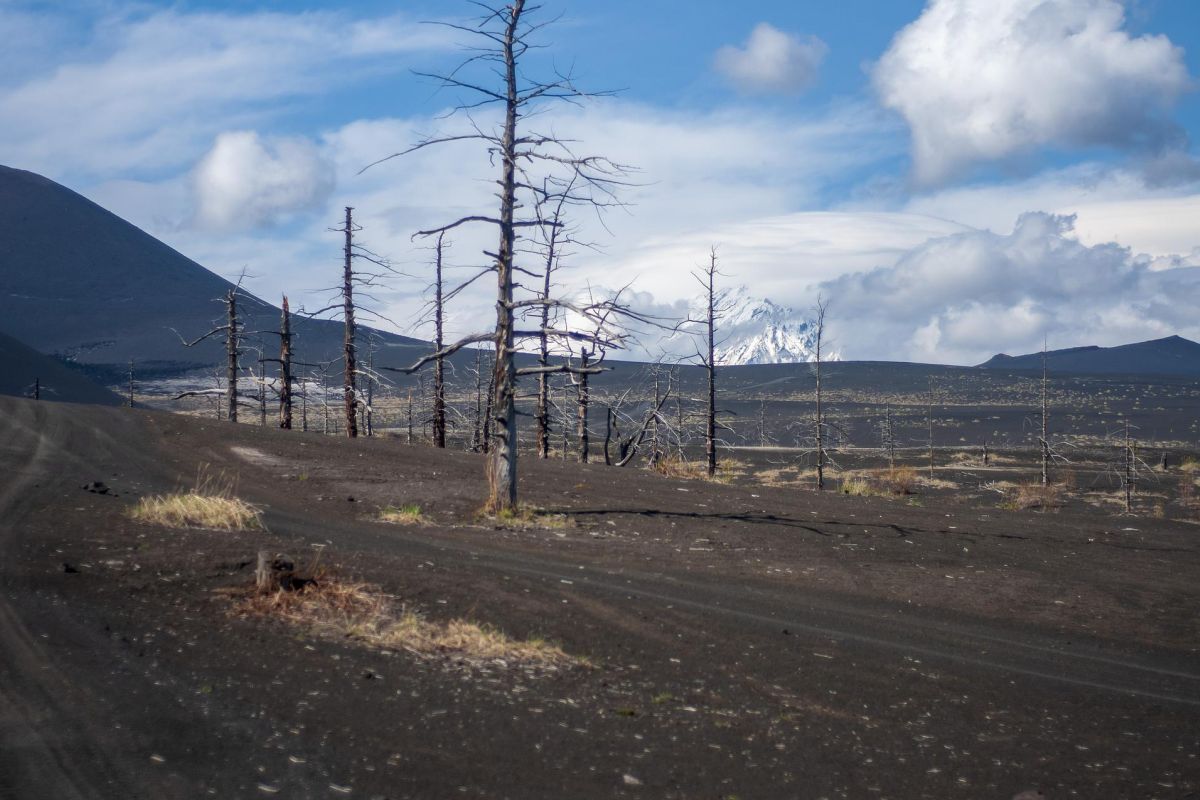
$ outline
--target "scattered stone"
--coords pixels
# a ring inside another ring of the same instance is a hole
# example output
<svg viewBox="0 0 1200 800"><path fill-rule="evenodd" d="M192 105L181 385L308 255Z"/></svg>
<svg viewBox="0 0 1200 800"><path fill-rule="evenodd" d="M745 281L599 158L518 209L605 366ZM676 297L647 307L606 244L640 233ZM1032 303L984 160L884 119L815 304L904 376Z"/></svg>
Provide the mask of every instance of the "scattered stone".
<svg viewBox="0 0 1200 800"><path fill-rule="evenodd" d="M78 574L79 570L68 562L62 562L62 569L64 573L69 574Z"/></svg>
<svg viewBox="0 0 1200 800"><path fill-rule="evenodd" d="M630 774L623 774L623 783L628 786L636 787L644 785L642 781L636 777Z"/></svg>
<svg viewBox="0 0 1200 800"><path fill-rule="evenodd" d="M1037 789L1033 789L1020 792L1011 799L1014 800L1045 800L1046 796L1044 793Z"/></svg>
<svg viewBox="0 0 1200 800"><path fill-rule="evenodd" d="M347 498L347 502L356 502L355 499L356 498L352 496L348 496Z"/></svg>
<svg viewBox="0 0 1200 800"><path fill-rule="evenodd" d="M93 481L81 486L82 489L91 493L105 495L112 494L111 489L107 485L100 481Z"/></svg>

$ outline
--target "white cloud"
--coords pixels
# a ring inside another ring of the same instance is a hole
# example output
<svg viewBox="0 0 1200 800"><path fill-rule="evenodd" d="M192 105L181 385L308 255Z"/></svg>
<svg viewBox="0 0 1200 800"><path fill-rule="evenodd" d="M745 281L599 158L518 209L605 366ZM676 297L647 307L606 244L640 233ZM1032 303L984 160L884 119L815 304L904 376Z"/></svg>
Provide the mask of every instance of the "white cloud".
<svg viewBox="0 0 1200 800"><path fill-rule="evenodd" d="M828 46L817 37L784 32L764 22L756 25L743 47L728 45L716 51L715 68L740 90L750 92L771 92L796 93L807 88L815 81L819 67L828 52Z"/></svg>
<svg viewBox="0 0 1200 800"><path fill-rule="evenodd" d="M6 163L53 176L79 174L100 178L175 169L193 162L218 133L227 129L261 127L265 120L284 114L291 99L316 96L384 69L398 71L406 66L400 54L449 47L449 36L402 16L373 19L368 25L339 13L188 13L176 10L145 12L138 11L99 20L86 40L36 54L49 60L31 67L28 53L18 79L0 79L0 147ZM45 21L46 37L55 27Z"/></svg>
<svg viewBox="0 0 1200 800"><path fill-rule="evenodd" d="M272 224L290 213L319 207L332 193L334 186L334 169L312 142L299 138L264 139L251 130L219 134L212 148L197 166L193 174L196 221L202 226L213 229L249 228Z"/></svg>
<svg viewBox="0 0 1200 800"><path fill-rule="evenodd" d="M1076 216L1075 232L1084 244L1119 243L1136 252L1159 256L1188 252L1200 245L1200 231L1194 221L1200 217L1200 185L1169 188L1148 185L1143 177L1125 169L1114 169L1094 164L1082 164L1059 170L1049 171L1028 179L1004 183L984 183L946 188L912 197L902 207L909 212L954 219L973 227L1005 232L1019 215L1031 209Z"/></svg>
<svg viewBox="0 0 1200 800"><path fill-rule="evenodd" d="M1180 130L1167 119L1167 112L1191 83L1181 50L1163 36L1131 37L1124 29L1123 5L1116 0L932 0L918 20L901 31L873 70L873 81L884 105L901 113L910 125L915 176L924 183L942 182L975 163L1002 160L1051 145L1091 145L1154 149L1179 144Z"/></svg>
<svg viewBox="0 0 1200 800"><path fill-rule="evenodd" d="M1021 217L1010 235L975 230L929 241L908 253L893 266L847 275L824 283L821 289L831 301L830 333L850 358L935 361L946 363L979 363L1000 350L1028 352L1038 349L1044 337L1061 347L1088 344L1111 345L1175 334L1200 337L1200 327L1191 311L1200 300L1200 270L1185 259L1156 264L1115 244L1085 245L1073 236L1073 218L1032 212Z"/></svg>

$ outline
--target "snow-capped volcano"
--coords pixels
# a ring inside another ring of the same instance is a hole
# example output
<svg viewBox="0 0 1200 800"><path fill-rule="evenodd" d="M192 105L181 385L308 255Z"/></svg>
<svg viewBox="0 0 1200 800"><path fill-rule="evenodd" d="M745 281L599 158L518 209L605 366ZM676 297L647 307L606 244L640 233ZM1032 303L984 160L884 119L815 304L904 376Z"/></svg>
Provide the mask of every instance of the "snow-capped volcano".
<svg viewBox="0 0 1200 800"><path fill-rule="evenodd" d="M790 308L777 305L769 300L750 297L743 286L729 298L730 310L718 324L717 363L723 365L802 363L814 361L816 357L816 325L812 320L798 314ZM840 361L838 354L828 349L829 344L826 340L823 344L822 361Z"/></svg>

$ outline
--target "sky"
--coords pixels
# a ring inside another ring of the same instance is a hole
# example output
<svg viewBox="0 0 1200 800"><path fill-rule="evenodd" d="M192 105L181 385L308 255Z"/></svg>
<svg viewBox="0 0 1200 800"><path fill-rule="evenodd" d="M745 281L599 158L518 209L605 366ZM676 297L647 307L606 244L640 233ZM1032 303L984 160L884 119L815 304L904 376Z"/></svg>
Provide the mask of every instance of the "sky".
<svg viewBox="0 0 1200 800"><path fill-rule="evenodd" d="M562 294L615 292L650 314L681 315L698 300L690 274L715 247L725 284L804 312L824 296L832 346L845 358L976 364L996 353L1135 341L1177 334L1200 340L1200 95L1200 3L1185 0L844 0L840 3L544 0L539 48L524 64L531 76L567 72L596 99L539 108L531 127L575 140L574 149L631 166L621 207L572 219L582 242L563 259ZM397 2L35 2L0 0L0 163L44 174L91 198L221 275L249 274L248 288L268 300L322 307L339 270L341 209L354 205L363 243L405 272L374 294L381 327L422 336L431 254L413 232L490 208L497 169L475 142L444 146L363 168L426 137L496 124L494 110L451 114L465 96L417 73L445 73L463 60L464 36L437 22L470 22L476 7L456 0ZM494 247L492 230L462 230L453 235L448 260L463 276ZM490 294L482 284L459 296L449 311L451 334L468 334L489 314ZM646 336L628 355L650 356L682 346Z"/></svg>

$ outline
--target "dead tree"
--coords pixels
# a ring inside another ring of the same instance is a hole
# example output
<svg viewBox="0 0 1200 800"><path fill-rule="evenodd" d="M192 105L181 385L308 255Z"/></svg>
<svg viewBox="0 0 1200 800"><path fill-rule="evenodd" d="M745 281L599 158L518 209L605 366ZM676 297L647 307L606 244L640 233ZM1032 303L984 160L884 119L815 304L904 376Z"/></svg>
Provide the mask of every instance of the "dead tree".
<svg viewBox="0 0 1200 800"><path fill-rule="evenodd" d="M475 124L460 134L430 137L382 161L450 142L473 141L481 142L493 163L499 163L497 215L474 214L417 234L435 236L467 224L491 225L499 235L497 250L487 254L492 263L474 277L492 273L496 281L495 325L491 330L468 335L417 362L405 372L410 372L439 357L447 357L465 347L490 341L495 348L490 437L487 473L489 492L486 507L490 513L513 511L518 500L516 387L519 376L575 371L568 364L516 368L515 357L520 341L540 338L543 332L518 330L515 323L520 311L546 307L568 309L586 319L595 315L596 309L546 297L518 301L515 296L517 265L514 258L519 231L546 226L545 219L519 217L519 208L542 208L548 179L552 195L563 195L565 205L588 205L599 208L609 204L623 173L618 166L603 158L576 155L562 139L528 130L527 120L545 101L578 100L589 96L575 87L569 75L543 81L531 79L521 70L521 59L535 46L530 37L544 26L527 21L537 8L526 9L526 0L515 0L503 5L476 2L485 12L477 26L440 23L482 41L480 46L457 70L439 75L420 73L447 88L464 91L473 97L457 106L460 112L498 104L504 120L492 131ZM576 331L555 328L554 334L579 341ZM539 169L552 173L539 181ZM565 172L569 180L554 177ZM473 79L472 69L483 72ZM499 85L487 85L498 77Z"/></svg>
<svg viewBox="0 0 1200 800"><path fill-rule="evenodd" d="M282 301L280 336L280 351L279 362L280 374L279 407L280 417L279 426L283 429L291 429L293 422L292 405L293 401L292 376L292 339L289 301L285 294Z"/></svg>
<svg viewBox="0 0 1200 800"><path fill-rule="evenodd" d="M587 463L589 459L589 432L588 428L590 396L588 365L592 353L585 346L580 348L580 362L581 371L575 383L577 391L577 434L579 447L578 458L580 463Z"/></svg>
<svg viewBox="0 0 1200 800"><path fill-rule="evenodd" d="M652 441L651 463L659 458L658 441L661 431L668 428L662 410L673 394L674 383L670 376L664 393L659 382L659 372L655 370L654 402L647 408L640 421L624 412L623 408L633 389L628 389L614 399L603 402L606 413L604 452L606 465L622 467L632 462L647 439ZM629 435L622 435L622 424L628 424L631 429ZM612 455L610 448L615 441L617 451L616 456Z"/></svg>
<svg viewBox="0 0 1200 800"><path fill-rule="evenodd" d="M888 457L889 468L893 473L895 470L895 437L890 402L885 403L885 415L882 428L883 445Z"/></svg>
<svg viewBox="0 0 1200 800"><path fill-rule="evenodd" d="M934 431L933 416L934 394L934 386L932 378L930 378L927 400L928 449L928 475L931 482L934 478Z"/></svg>
<svg viewBox="0 0 1200 800"><path fill-rule="evenodd" d="M238 420L238 381L244 331L238 316L238 297L241 281L228 289L222 299L226 307L225 323L217 326L199 338L189 341L180 338L185 347L192 347L212 337L223 333L225 337L226 367L226 420L236 424ZM183 393L180 397L200 393Z"/></svg>
<svg viewBox="0 0 1200 800"><path fill-rule="evenodd" d="M538 391L535 415L537 452L540 459L549 458L550 418L549 402L550 374L547 370L550 365L550 336L553 307L550 303L552 286L552 275L562 256L561 245L569 238L564 235L564 212L567 201L573 191L575 179L573 175L564 192L555 193L550 183L543 183L543 190L538 199L543 206L553 198L553 210L547 217L540 208L537 216L547 222L541 229L544 242L544 256L541 299L548 301L535 311L540 317L540 333L538 339L538 364L544 370L538 373Z"/></svg>
<svg viewBox="0 0 1200 800"><path fill-rule="evenodd" d="M443 450L446 446L446 417L444 371L445 356L439 355L434 362L433 442L434 446ZM444 232L438 235L436 249L435 272L435 299L434 303L435 323L435 337L434 344L435 352L440 353L444 347L444 319L443 272Z"/></svg>
<svg viewBox="0 0 1200 800"><path fill-rule="evenodd" d="M352 207L346 207L343 231L345 237L342 292L344 329L343 354L344 366L344 396L346 427L347 436L354 439L357 435L356 342L356 333L354 297L354 279L353 260L354 252L353 235L355 231Z"/></svg>
<svg viewBox="0 0 1200 800"><path fill-rule="evenodd" d="M706 456L706 473L711 477L717 472L717 439L718 419L716 378L717 368L716 343L717 337L717 323L730 311L727 290L716 290L715 279L718 274L716 248L711 248L708 264L692 275L703 287L704 316L701 322L702 328L703 350L698 350L696 357L706 376L705 452Z"/></svg>
<svg viewBox="0 0 1200 800"><path fill-rule="evenodd" d="M354 207L346 207L342 226L330 230L343 235L342 258L342 273L339 285L327 288L337 298L323 308L310 312L300 310L305 316L313 318L332 313L335 320L340 315L344 327L342 354L343 369L342 390L344 426L346 437L355 438L359 431L358 412L362 397L358 389L359 378L363 373L358 361L357 348L359 318L365 316L392 322L363 301L376 300L368 291L373 288L380 286L386 277L399 274L386 259L356 242L355 235L363 229L354 222ZM370 271L356 267L358 260L366 260L378 267L380 271Z"/></svg>
<svg viewBox="0 0 1200 800"><path fill-rule="evenodd" d="M1041 399L1041 435L1039 440L1040 452L1040 481L1042 486L1048 486L1049 480L1050 447L1048 435L1048 380L1046 343L1044 342L1042 354Z"/></svg>
<svg viewBox="0 0 1200 800"><path fill-rule="evenodd" d="M816 459L816 488L822 491L825 487L825 470L827 453L825 447L825 422L822 405L823 398L822 375L822 350L827 302L819 295L814 308L815 314L814 324L816 333L814 370L815 380L815 415L814 419Z"/></svg>

